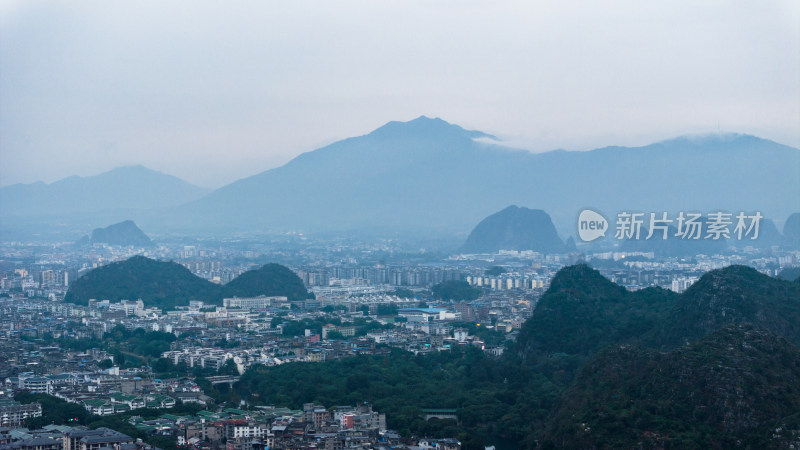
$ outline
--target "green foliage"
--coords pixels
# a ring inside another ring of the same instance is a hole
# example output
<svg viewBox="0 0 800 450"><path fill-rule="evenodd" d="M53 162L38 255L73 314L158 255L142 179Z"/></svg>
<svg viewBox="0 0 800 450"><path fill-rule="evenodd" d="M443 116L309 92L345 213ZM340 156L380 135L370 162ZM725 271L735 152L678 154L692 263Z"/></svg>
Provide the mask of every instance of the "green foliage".
<svg viewBox="0 0 800 450"><path fill-rule="evenodd" d="M409 289L405 288L397 288L393 291L389 292L390 295L393 295L402 298L416 298L416 296L414 292Z"/></svg>
<svg viewBox="0 0 800 450"><path fill-rule="evenodd" d="M398 312L397 304L393 303L389 303L387 304L379 304L377 310L377 314L380 316L397 316Z"/></svg>
<svg viewBox="0 0 800 450"><path fill-rule="evenodd" d="M517 399L513 387L502 382L516 376L512 369L505 373L504 367L474 348L456 349L449 352L436 353L426 356L416 356L396 349L386 356L359 356L321 363L293 363L272 367L257 366L249 368L235 388L243 398L256 403L287 405L296 408L307 402L313 401L329 406L369 401L378 411L387 413L388 426L406 435L413 433L432 436L453 437L460 433L474 434L484 430L485 423L490 420L502 422L503 412ZM424 422L420 410L426 408L455 408L466 425L460 426L451 421L438 421Z"/></svg>
<svg viewBox="0 0 800 450"><path fill-rule="evenodd" d="M244 273L227 284L224 289L225 297L249 297L262 295L273 296L286 296L290 300L302 300L307 299L309 295L302 281L296 274L286 267L279 264L269 263L256 270L252 270Z"/></svg>
<svg viewBox="0 0 800 450"><path fill-rule="evenodd" d="M664 326L652 332L650 339L651 345L661 345L669 347L686 344L731 324L749 323L773 332L789 340L796 345L800 345L800 283L776 279L765 275L750 267L735 265L709 272L678 297L675 306L664 319Z"/></svg>
<svg viewBox="0 0 800 450"><path fill-rule="evenodd" d="M583 448L597 446L611 448L670 448L702 447L707 448L774 448L785 447L772 439L775 421L800 411L800 350L769 333L746 326L732 326L716 332L689 347L683 347L666 354L630 346L614 347L602 352L585 366L548 424L543 438L569 448Z"/></svg>
<svg viewBox="0 0 800 450"><path fill-rule="evenodd" d="M480 295L480 289L477 288L470 285L466 281L454 280L449 280L435 285L431 288L434 297L438 299L447 300L468 301L477 299Z"/></svg>
<svg viewBox="0 0 800 450"><path fill-rule="evenodd" d="M490 359L471 347L417 357L395 349L387 356L361 356L322 363L292 363L278 367L251 367L232 392L213 392L220 402L244 398L253 402L297 406L311 401L332 405L371 401L379 411L386 412L390 426L404 435L455 436L471 447L504 441L517 448L725 448L739 446L754 448L786 447L794 435L773 430L800 423L800 360L796 312L800 284L771 279L749 268L733 267L708 273L691 289L681 295L655 288L629 292L584 265L561 269L513 344L500 360ZM460 422L421 420L420 410L427 408L455 408ZM503 333L466 323L454 323L492 344L504 340ZM733 323L753 323L787 339L777 338L757 328L742 326L731 328L720 317L732 318ZM664 352L675 347L673 335L699 343ZM363 318L362 329L372 325Z"/></svg>
<svg viewBox="0 0 800 450"><path fill-rule="evenodd" d="M120 325L118 325L104 335L105 342L108 347L123 353L129 353L146 358L157 358L164 352L170 350L170 343L175 341L176 337L171 333L156 331L146 331L142 328L138 328L132 331L128 330Z"/></svg>
<svg viewBox="0 0 800 450"><path fill-rule="evenodd" d="M484 325L471 322L453 322L452 325L455 328L465 328L471 336L477 336L489 346L496 346L505 344L505 339L506 333L495 328L490 329Z"/></svg>
<svg viewBox="0 0 800 450"><path fill-rule="evenodd" d="M218 371L217 375L229 375L238 376L239 374L236 363L232 359L228 359L222 367Z"/></svg>
<svg viewBox="0 0 800 450"><path fill-rule="evenodd" d="M327 305L320 310L327 313L332 313L336 311L347 311L347 307L344 305Z"/></svg>
<svg viewBox="0 0 800 450"><path fill-rule="evenodd" d="M114 362L110 359L106 359L101 361L98 363L98 368L103 369L108 369L112 367Z"/></svg>
<svg viewBox="0 0 800 450"><path fill-rule="evenodd" d="M15 393L14 399L24 404L39 402L42 406L42 417L29 419L25 425L32 430L50 424L63 424L86 425L91 416L87 410L80 405L73 403L69 403L63 400L53 396L45 394L34 394L22 391Z"/></svg>
<svg viewBox="0 0 800 450"><path fill-rule="evenodd" d="M332 330L332 331L327 332L326 339L329 340L340 340L344 339L344 337L341 332L340 332L336 330Z"/></svg>
<svg viewBox="0 0 800 450"><path fill-rule="evenodd" d="M790 281L800 280L800 266L796 266L794 267L789 267L785 268L778 274L778 278L783 280Z"/></svg>
<svg viewBox="0 0 800 450"><path fill-rule="evenodd" d="M72 284L65 297L65 302L87 305L89 299L108 299L112 301L142 299L147 306L154 306L166 309L173 309L177 306L187 305L190 300L201 300L205 302L219 305L224 297L246 297L263 295L272 296L286 296L291 300L305 300L309 295L302 282L290 269L278 264L267 264L259 269L246 272L223 287L196 276L180 264L153 260L142 256L134 256L125 261L117 262L95 269L81 277Z"/></svg>
<svg viewBox="0 0 800 450"><path fill-rule="evenodd" d="M103 266L89 272L76 280L70 287L65 297L65 302L87 305L89 299L108 299L112 301L142 299L147 306L156 306L166 309L174 309L175 306L188 304L189 300L200 300L213 303L221 304L221 287L194 275L189 270L177 263L157 261L141 256L134 256L127 260Z"/></svg>
<svg viewBox="0 0 800 450"><path fill-rule="evenodd" d="M545 356L558 353L590 355L611 344L636 340L660 323L673 306L677 295L671 292L656 288L650 288L634 292L629 292L605 278L598 272L585 265L577 265L561 269L551 282L551 286L538 302L532 318L525 323L518 337L516 350L526 357Z"/></svg>
<svg viewBox="0 0 800 450"><path fill-rule="evenodd" d="M493 266L484 271L485 275L490 276L497 276L506 273L506 269L501 266Z"/></svg>

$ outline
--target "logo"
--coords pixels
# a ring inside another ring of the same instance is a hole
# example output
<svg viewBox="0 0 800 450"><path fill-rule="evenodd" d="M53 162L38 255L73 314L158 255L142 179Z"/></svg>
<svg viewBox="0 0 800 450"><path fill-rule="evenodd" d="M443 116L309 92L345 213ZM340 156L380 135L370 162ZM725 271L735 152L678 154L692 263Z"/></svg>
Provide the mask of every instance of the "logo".
<svg viewBox="0 0 800 450"><path fill-rule="evenodd" d="M604 237L608 229L608 222L601 214L589 209L584 209L580 214L578 220L578 232L580 239L585 242L589 242L599 238Z"/></svg>

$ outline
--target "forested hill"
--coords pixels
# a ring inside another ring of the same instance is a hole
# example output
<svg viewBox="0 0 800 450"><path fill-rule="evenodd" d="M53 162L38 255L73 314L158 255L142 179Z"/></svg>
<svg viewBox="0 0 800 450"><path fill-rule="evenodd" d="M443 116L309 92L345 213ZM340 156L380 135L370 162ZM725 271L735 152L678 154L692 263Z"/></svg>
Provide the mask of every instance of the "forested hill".
<svg viewBox="0 0 800 450"><path fill-rule="evenodd" d="M222 287L194 275L186 268L175 262L158 261L141 256L135 256L126 260L105 265L91 271L76 280L70 287L65 297L66 302L86 305L90 299L118 301L124 299L131 300L142 299L146 306L153 306L169 309L181 305L188 305L189 300L198 300L214 303L219 302L222 297Z"/></svg>
<svg viewBox="0 0 800 450"><path fill-rule="evenodd" d="M543 442L563 448L788 448L800 438L796 431L800 424L800 349L769 332L746 325L736 325L721 329L693 344L665 353L634 346L612 346L585 365L570 388L564 394L542 434Z"/></svg>
<svg viewBox="0 0 800 450"><path fill-rule="evenodd" d="M76 280L69 289L65 298L66 302L84 305L88 304L89 299L107 299L113 301L142 299L146 306L168 309L188 305L189 300L200 300L208 303L220 305L224 297L265 295L270 296L286 296L293 301L307 298L309 294L299 277L286 267L276 264L268 264L260 268L246 272L226 285L221 286L196 276L178 263L159 261L140 256L135 256L127 260L113 263L93 270Z"/></svg>
<svg viewBox="0 0 800 450"><path fill-rule="evenodd" d="M305 300L309 295L302 281L296 274L286 267L275 263L265 264L260 268L243 273L225 285L224 290L225 296L251 297L261 295L285 295L291 300Z"/></svg>
<svg viewBox="0 0 800 450"><path fill-rule="evenodd" d="M767 276L749 267L736 265L708 272L681 295L658 288L651 288L630 292L606 279L596 270L586 265L578 265L563 268L556 274L549 289L540 299L531 318L524 324L514 349L522 359L531 359L556 353L590 355L611 344L637 343L657 348L670 348L695 341L728 325L749 323L788 339L795 345L800 344L800 283L786 281Z"/></svg>
<svg viewBox="0 0 800 450"><path fill-rule="evenodd" d="M275 367L254 366L226 396L251 402L295 406L314 401L330 406L367 400L387 414L388 426L405 434L458 437L466 449L482 449L484 444L500 444L512 448L785 448L800 438L800 336L794 326L800 283L771 279L750 268L734 266L708 273L683 295L657 289L628 292L585 264L561 269L516 339L500 359L494 359L469 346L423 356L396 350L385 356L362 356L316 364L287 364ZM427 408L455 408L459 421L423 420L421 410ZM764 308L773 308L785 316L765 318Z"/></svg>

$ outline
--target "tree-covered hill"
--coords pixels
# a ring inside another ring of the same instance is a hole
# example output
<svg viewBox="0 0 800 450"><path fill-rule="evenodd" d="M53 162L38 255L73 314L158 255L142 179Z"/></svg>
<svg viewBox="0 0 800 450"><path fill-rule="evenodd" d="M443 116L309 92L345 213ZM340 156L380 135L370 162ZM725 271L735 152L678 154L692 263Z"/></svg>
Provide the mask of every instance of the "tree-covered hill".
<svg viewBox="0 0 800 450"><path fill-rule="evenodd" d="M169 309L179 305L187 305L190 300L201 300L205 302L220 303L222 296L222 287L194 275L189 270L177 263L158 261L141 256L134 256L124 261L116 262L94 269L76 280L69 289L65 297L66 302L87 305L89 299L108 299L112 301L142 299L146 306L154 306Z"/></svg>
<svg viewBox="0 0 800 450"><path fill-rule="evenodd" d="M640 339L647 332L657 326L676 301L677 294L658 288L650 288L630 293L623 287L613 283L585 264L562 268L554 277L548 290L540 299L531 318L524 325L517 340L516 350L523 359L533 358L561 353L589 355L608 345Z"/></svg>
<svg viewBox="0 0 800 450"><path fill-rule="evenodd" d="M471 348L455 348L448 352L415 357L396 349L388 356L362 356L317 364L299 363L249 369L235 389L231 400L245 399L256 403L297 405L313 401L329 406L366 400L388 414L389 424L405 434L460 437L466 450L490 443L506 443L508 448L784 448L800 434L800 353L791 323L799 297L794 283L772 279L746 267L732 267L707 274L691 289L681 295L659 289L628 292L585 265L562 268L517 337L517 343L498 360ZM455 408L460 423L421 420L422 408ZM706 320L722 309L729 320ZM785 315L781 320L767 314L764 307ZM690 345L673 344L673 335Z"/></svg>
<svg viewBox="0 0 800 450"><path fill-rule="evenodd" d="M778 274L778 278L783 280L792 281L796 280L800 281L800 266L796 266L792 267L788 267L784 269Z"/></svg>
<svg viewBox="0 0 800 450"><path fill-rule="evenodd" d="M308 298L309 294L300 278L288 268L279 264L271 263L265 265L258 269L247 271L234 279L224 286L224 296L229 297L249 297L262 295L273 296L286 296L290 300L302 300Z"/></svg>
<svg viewBox="0 0 800 450"><path fill-rule="evenodd" d="M265 295L272 296L285 296L293 300L308 298L308 293L299 277L286 267L276 264L268 264L260 268L246 272L224 286L217 285L195 275L178 263L159 261L140 256L135 256L124 261L117 262L92 270L74 282L65 296L65 302L87 305L89 299L107 299L113 301L142 299L146 306L154 306L170 310L177 306L188 305L189 300L199 300L213 304L221 304L223 298L237 296L241 297Z"/></svg>
<svg viewBox="0 0 800 450"><path fill-rule="evenodd" d="M780 337L748 325L732 325L709 335L695 344L664 353L633 346L614 346L602 352L583 367L573 385L565 394L542 436L543 445L569 448L790 448L791 434L775 433L776 428L786 430L800 410L800 349Z"/></svg>
<svg viewBox="0 0 800 450"><path fill-rule="evenodd" d="M668 315L664 318L662 327L653 333L652 344L677 345L689 343L704 336L731 324L749 323L786 338L796 345L800 345L800 284L773 278L763 274L750 267L735 265L707 273L681 295Z"/></svg>

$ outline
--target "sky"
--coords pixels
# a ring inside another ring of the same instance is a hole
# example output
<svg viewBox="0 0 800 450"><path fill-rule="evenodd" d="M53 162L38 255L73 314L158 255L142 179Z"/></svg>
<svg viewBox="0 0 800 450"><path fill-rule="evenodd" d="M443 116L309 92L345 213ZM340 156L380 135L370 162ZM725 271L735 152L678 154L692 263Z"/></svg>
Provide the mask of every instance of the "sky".
<svg viewBox="0 0 800 450"><path fill-rule="evenodd" d="M73 1L5 0L0 3L0 186L39 181L52 182L71 175L90 176L124 165L141 164L211 189L280 165L299 154L348 137L366 134L387 122L426 115L496 135L512 146L539 152L555 149L584 150L610 145L642 145L686 134L727 132L748 133L800 148L800 3L793 1L528 1L235 1Z"/></svg>

